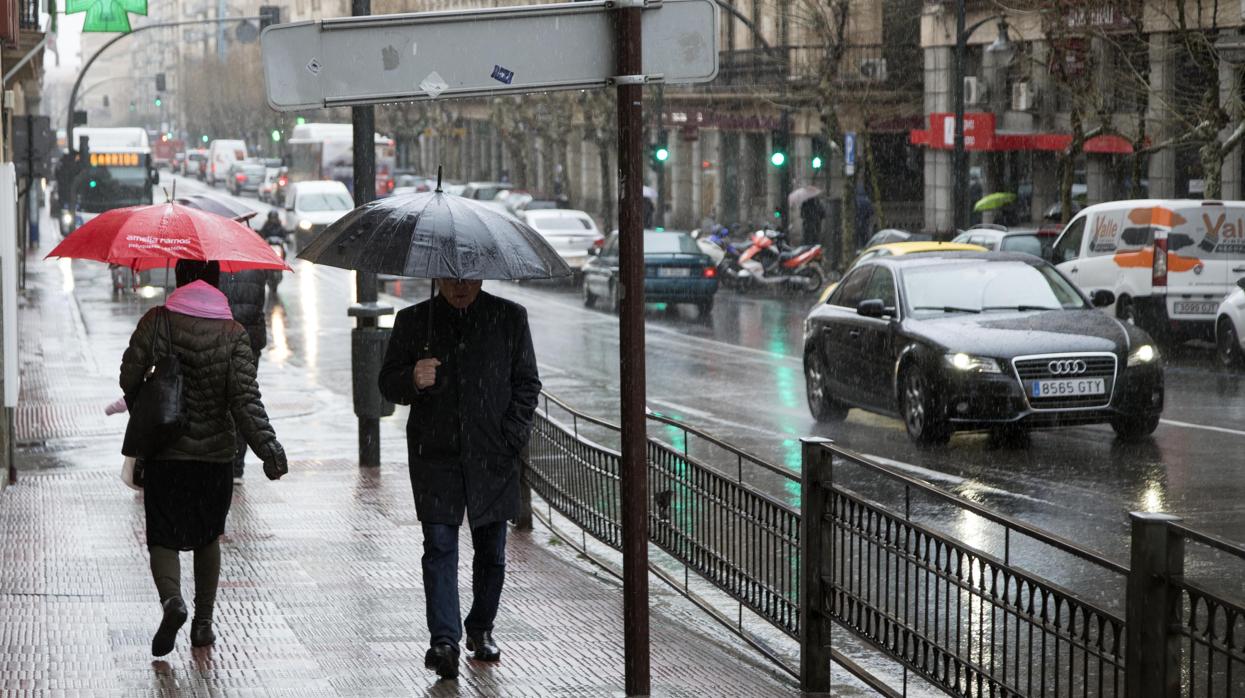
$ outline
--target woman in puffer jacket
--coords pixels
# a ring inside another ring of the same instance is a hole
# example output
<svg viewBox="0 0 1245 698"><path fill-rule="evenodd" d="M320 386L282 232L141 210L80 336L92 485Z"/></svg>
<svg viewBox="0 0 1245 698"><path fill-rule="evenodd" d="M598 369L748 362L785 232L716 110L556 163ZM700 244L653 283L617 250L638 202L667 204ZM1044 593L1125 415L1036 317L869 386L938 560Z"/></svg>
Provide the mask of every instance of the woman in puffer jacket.
<svg viewBox="0 0 1245 698"><path fill-rule="evenodd" d="M164 656L173 650L178 632L189 615L181 593L179 551L193 551L195 587L191 643L198 648L215 643L212 614L220 571L220 539L232 499L232 466L235 450L235 425L255 453L263 460L265 474L274 481L287 472L286 458L266 415L256 380L256 369L247 331L234 320L225 297L218 289L220 271L217 262L179 261L176 268L177 287L163 307L151 310L140 321L121 360L120 385L128 405L133 403L149 367L168 351L169 339L182 365L188 424L185 434L144 464L144 507L152 573L164 614L152 643L152 655Z"/></svg>

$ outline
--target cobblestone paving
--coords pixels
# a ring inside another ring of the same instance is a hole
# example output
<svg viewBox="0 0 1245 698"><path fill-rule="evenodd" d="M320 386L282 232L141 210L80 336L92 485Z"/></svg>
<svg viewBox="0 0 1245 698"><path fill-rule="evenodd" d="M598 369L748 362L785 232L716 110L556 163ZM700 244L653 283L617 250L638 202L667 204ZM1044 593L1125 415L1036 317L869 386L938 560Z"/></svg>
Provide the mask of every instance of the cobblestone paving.
<svg viewBox="0 0 1245 698"><path fill-rule="evenodd" d="M421 665L427 641L419 567L421 539L404 464L388 463L378 471L360 471L341 447L354 439L348 398L327 399L273 366L261 363L261 380L279 432L296 458L283 481L270 484L253 468L237 490L223 546L223 570L216 616L219 638L214 648L191 651L185 626L172 656L152 662L149 643L160 616L145 552L141 496L120 484L118 447L124 418L103 419L102 406L115 398L115 361L140 309L131 301L108 307L96 270L77 266L78 290L64 287L55 267L33 267L23 308L24 414L19 482L0 493L0 696L412 696L610 696L623 694L621 586L552 541L548 530L510 534L507 584L496 633L504 658L497 666L465 661L459 682L441 682ZM655 583L652 626L653 694L663 696L777 696L797 694L793 681L707 620L695 623L683 602ZM463 535L462 598L469 598L470 536ZM400 423L386 419L386 436L400 452ZM183 556L184 594L193 594L189 556ZM91 302L105 311L78 311ZM349 434L324 434L328 425ZM320 450L322 459L299 455Z"/></svg>

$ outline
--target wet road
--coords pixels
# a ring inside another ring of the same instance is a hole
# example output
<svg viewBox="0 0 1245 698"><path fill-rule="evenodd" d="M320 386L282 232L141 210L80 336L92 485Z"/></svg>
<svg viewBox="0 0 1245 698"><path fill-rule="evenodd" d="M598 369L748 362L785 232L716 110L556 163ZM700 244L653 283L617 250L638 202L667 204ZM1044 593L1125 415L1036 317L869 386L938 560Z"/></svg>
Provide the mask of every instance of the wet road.
<svg viewBox="0 0 1245 698"><path fill-rule="evenodd" d="M910 444L899 421L854 409L843 424L818 425L807 412L801 357L802 323L809 299L754 298L721 293L709 324L698 319L694 309L650 307L648 314L648 387L650 408L677 417L798 473L800 436L822 435L1030 523L1076 540L1119 560L1127 560L1128 511L1165 511L1180 514L1199 527L1236 540L1245 539L1245 457L1245 375L1216 369L1209 346L1186 345L1168 359L1165 419L1152 439L1136 444L1121 444L1107 425L1035 432L1024 443L1001 443L984 434L958 434L945 449L919 450ZM557 283L488 283L486 289L527 306L546 388L583 412L615 419L619 393L617 319L608 313L583 308L577 289ZM266 360L300 369L312 383L345 396L349 390L349 320L345 313L354 293L351 273L298 263L295 275L287 275L270 315L274 338ZM968 543L994 548L994 534L975 517L963 516L943 522ZM425 297L426 282L391 284L388 300L399 307ZM760 479L760 486L789 501L798 502L799 488L773 477ZM403 446L390 438L384 445L386 459L401 460ZM178 177L179 194L208 190L203 184ZM657 425L652 434L677 438L677 430ZM242 199L260 211L269 208L252 199ZM406 419L402 410L389 421Z"/></svg>

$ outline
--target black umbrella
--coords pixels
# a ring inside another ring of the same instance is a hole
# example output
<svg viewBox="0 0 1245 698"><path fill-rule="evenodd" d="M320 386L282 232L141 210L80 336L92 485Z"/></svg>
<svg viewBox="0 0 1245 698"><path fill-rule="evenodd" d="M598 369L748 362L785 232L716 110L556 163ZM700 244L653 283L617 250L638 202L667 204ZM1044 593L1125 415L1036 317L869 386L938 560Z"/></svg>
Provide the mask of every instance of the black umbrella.
<svg viewBox="0 0 1245 698"><path fill-rule="evenodd" d="M176 198L176 203L226 217L241 222L245 221L257 215L258 212L246 206L229 199L205 194Z"/></svg>
<svg viewBox="0 0 1245 698"><path fill-rule="evenodd" d="M569 277L573 272L539 232L518 220L477 201L443 193L438 182L436 191L389 196L357 208L328 227L300 252L298 257L315 263L360 271L427 279L510 280Z"/></svg>

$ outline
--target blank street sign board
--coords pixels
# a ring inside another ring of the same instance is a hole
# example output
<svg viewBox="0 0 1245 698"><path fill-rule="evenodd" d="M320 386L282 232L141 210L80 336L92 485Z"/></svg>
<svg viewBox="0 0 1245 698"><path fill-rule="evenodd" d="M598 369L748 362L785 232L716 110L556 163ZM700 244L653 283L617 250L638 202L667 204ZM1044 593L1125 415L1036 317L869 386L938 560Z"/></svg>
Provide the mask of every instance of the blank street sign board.
<svg viewBox="0 0 1245 698"><path fill-rule="evenodd" d="M404 101L602 87L615 75L612 11L603 0L464 11L350 17L271 26L261 36L268 102L277 111ZM719 9L714 0L666 0L643 12L643 63L645 75L671 83L711 82L717 74Z"/></svg>

